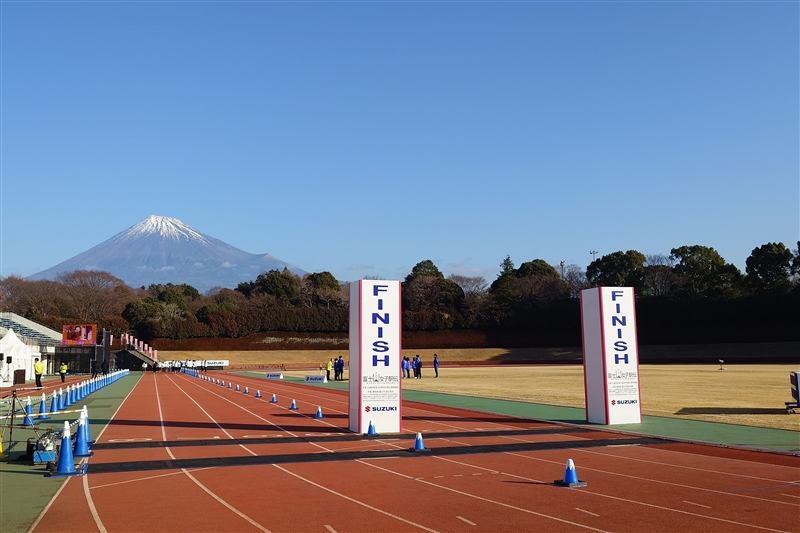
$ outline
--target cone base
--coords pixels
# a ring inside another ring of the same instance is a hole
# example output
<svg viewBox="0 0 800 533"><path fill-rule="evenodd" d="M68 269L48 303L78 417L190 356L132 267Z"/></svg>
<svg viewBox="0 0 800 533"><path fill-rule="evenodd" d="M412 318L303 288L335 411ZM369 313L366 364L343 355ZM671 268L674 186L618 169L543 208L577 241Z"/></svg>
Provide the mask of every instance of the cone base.
<svg viewBox="0 0 800 533"><path fill-rule="evenodd" d="M584 481L570 482L566 482L562 480L555 480L554 485L571 488L584 487L588 486L588 483Z"/></svg>
<svg viewBox="0 0 800 533"><path fill-rule="evenodd" d="M61 477L78 476L82 476L86 474L88 467L88 463L81 463L75 467L75 471L73 472L63 473L49 472L46 477Z"/></svg>
<svg viewBox="0 0 800 533"><path fill-rule="evenodd" d="M73 457L76 458L89 458L93 457L93 452L88 452L86 453L73 453Z"/></svg>

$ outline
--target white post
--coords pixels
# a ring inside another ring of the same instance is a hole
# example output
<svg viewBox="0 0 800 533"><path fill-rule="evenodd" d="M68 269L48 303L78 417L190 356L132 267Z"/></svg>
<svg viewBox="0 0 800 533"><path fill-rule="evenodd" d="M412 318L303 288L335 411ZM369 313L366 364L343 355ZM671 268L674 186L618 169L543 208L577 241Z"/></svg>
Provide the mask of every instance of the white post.
<svg viewBox="0 0 800 533"><path fill-rule="evenodd" d="M402 431L401 356L401 283L397 281L375 280L361 280L350 284L349 389L349 430L358 433L367 433L371 421L379 433L398 433Z"/></svg>
<svg viewBox="0 0 800 533"><path fill-rule="evenodd" d="M599 287L581 291L581 307L585 389L587 422L610 425L618 424L641 423L641 406L634 290L629 287Z"/></svg>

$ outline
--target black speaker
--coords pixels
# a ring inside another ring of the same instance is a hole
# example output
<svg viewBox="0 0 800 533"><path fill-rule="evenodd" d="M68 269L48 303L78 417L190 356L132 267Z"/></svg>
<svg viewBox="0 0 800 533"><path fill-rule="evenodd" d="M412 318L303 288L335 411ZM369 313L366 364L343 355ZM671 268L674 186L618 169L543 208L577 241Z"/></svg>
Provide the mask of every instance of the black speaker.
<svg viewBox="0 0 800 533"><path fill-rule="evenodd" d="M6 364L11 364L12 362L12 356L6 356Z"/></svg>

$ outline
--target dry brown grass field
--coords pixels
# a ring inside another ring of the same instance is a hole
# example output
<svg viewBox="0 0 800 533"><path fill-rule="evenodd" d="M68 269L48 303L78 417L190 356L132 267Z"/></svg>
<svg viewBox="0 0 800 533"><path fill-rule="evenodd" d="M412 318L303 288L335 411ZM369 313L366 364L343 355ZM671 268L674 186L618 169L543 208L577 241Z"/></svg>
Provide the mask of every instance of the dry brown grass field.
<svg viewBox="0 0 800 533"><path fill-rule="evenodd" d="M644 414L800 431L800 414L788 415L783 403L790 400L789 371L800 371L797 365L725 365L726 370L721 370L719 365L640 365L642 405ZM403 386L407 389L524 401L574 407L584 407L583 367L574 365L480 366L446 366L447 360L482 361L496 355L493 350L436 350L445 365L440 370L440 379L434 379L430 361L435 350L414 350L424 359L423 380L404 380ZM335 355L349 356L346 351L306 351L266 352L165 352L161 359L227 359L233 364L323 363ZM293 371L285 374L300 376L309 372Z"/></svg>

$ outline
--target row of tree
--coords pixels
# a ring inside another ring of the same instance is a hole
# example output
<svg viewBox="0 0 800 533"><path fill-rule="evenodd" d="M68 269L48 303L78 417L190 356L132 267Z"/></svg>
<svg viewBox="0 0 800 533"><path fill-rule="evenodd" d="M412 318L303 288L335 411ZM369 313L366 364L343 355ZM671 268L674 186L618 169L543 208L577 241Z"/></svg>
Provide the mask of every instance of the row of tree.
<svg viewBox="0 0 800 533"><path fill-rule="evenodd" d="M726 261L712 248L698 245L673 248L668 255L646 256L635 250L613 252L591 262L585 270L575 265L552 266L539 258L516 266L510 257L506 257L495 280L490 283L482 277L446 276L428 259L417 264L403 282L403 325L406 330L430 330L515 327L547 326L552 331L565 316L574 317L576 299L582 289L594 286L633 286L640 301L669 301L728 300L766 294L776 295L800 292L800 254L789 250L781 243L769 243L754 249L747 259L745 273ZM263 331L347 331L349 284L339 282L330 272L311 273L301 278L287 270L265 272L252 281L240 283L236 289L216 288L203 295L187 284L152 285L135 290L105 271L76 271L60 275L55 281L30 281L14 276L0 279L0 307L60 330L61 324L79 321L95 322L117 334L134 329L140 338L239 337Z"/></svg>

